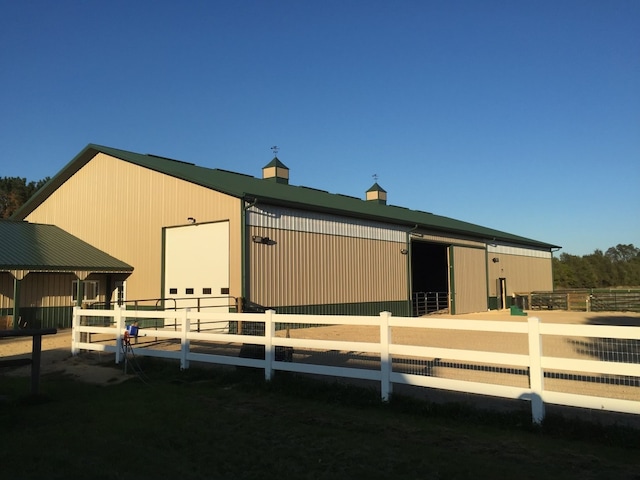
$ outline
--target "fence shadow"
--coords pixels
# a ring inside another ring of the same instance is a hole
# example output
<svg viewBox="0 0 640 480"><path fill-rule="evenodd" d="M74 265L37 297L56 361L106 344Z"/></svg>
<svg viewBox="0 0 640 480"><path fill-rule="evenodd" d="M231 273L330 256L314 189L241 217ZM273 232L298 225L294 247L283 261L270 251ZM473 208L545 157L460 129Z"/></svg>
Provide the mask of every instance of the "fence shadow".
<svg viewBox="0 0 640 480"><path fill-rule="evenodd" d="M605 362L611 362L640 364L640 340L630 339L604 338L591 338L586 340L566 339L578 354L586 355ZM638 318L613 314L609 316L588 317L585 324L592 325L621 326L640 326L640 316L636 317ZM616 383L622 380L627 385L636 387L640 386L640 377L626 377L621 375L616 378L609 376L598 377L598 381L602 382L604 377L608 383Z"/></svg>

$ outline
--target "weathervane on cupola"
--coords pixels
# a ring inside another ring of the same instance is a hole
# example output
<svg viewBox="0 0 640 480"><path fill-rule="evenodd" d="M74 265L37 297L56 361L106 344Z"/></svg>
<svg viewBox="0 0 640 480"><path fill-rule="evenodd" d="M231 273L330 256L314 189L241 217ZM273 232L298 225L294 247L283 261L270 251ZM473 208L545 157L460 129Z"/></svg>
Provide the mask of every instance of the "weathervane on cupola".
<svg viewBox="0 0 640 480"><path fill-rule="evenodd" d="M386 205L387 197L387 193L377 182L378 178L378 174L374 173L372 176L374 180L374 184L366 192L366 200L374 202L381 204Z"/></svg>
<svg viewBox="0 0 640 480"><path fill-rule="evenodd" d="M279 150L278 146L275 145L269 148L273 151L274 157L271 162L262 168L263 174L263 179L277 182L278 183L289 184L289 169L277 158L277 154Z"/></svg>

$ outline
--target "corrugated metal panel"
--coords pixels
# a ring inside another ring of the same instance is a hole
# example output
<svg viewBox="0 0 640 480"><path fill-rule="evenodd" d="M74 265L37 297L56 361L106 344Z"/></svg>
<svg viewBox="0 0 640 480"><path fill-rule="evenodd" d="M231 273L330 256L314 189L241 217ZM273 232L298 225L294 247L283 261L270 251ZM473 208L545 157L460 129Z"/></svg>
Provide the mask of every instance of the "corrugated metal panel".
<svg viewBox="0 0 640 480"><path fill-rule="evenodd" d="M54 225L47 225L13 221L0 221L0 236L3 245L0 251L0 269L9 270L26 270L33 269L56 270L88 270L97 269L101 271L131 271L131 266L111 256Z"/></svg>
<svg viewBox="0 0 640 480"><path fill-rule="evenodd" d="M489 253L493 253L524 256L549 259L553 258L551 252L542 250L510 246L502 245L488 245L487 250Z"/></svg>
<svg viewBox="0 0 640 480"><path fill-rule="evenodd" d="M12 276L8 273L0 272L0 309L7 309L13 307L13 296L14 280Z"/></svg>
<svg viewBox="0 0 640 480"><path fill-rule="evenodd" d="M20 301L21 307L60 307L73 306L72 297L72 282L77 279L74 274L31 273L26 276L22 282L20 292ZM103 290L105 286L101 286Z"/></svg>
<svg viewBox="0 0 640 480"><path fill-rule="evenodd" d="M418 237L412 236L412 240L417 241L425 241L438 243L451 244L474 246L484 248L485 243L477 241L462 239L451 236L428 234L420 233Z"/></svg>
<svg viewBox="0 0 640 480"><path fill-rule="evenodd" d="M489 272L489 288L491 296L497 296L497 278L506 278L507 295L518 293L534 291L553 291L552 263L550 259L532 257L517 255L491 254L488 264ZM498 262L491 261L493 258L497 258Z"/></svg>
<svg viewBox="0 0 640 480"><path fill-rule="evenodd" d="M317 212L305 211L270 205L252 206L248 211L247 221L250 226L332 235L371 239L392 242L405 243L407 230L397 226L354 218L349 218Z"/></svg>
<svg viewBox="0 0 640 480"><path fill-rule="evenodd" d="M276 242L272 245L251 243L249 248L250 270L250 301L266 306L317 305L403 300L407 299L407 257L401 254L398 243L349 237L255 227L251 227L250 234L269 238Z"/></svg>
<svg viewBox="0 0 640 480"><path fill-rule="evenodd" d="M54 224L113 256L133 265L135 269L127 281L127 294L129 299L157 298L161 295L162 226L185 225L189 216L200 222L230 220L230 282L231 296L241 296L241 249L240 200L197 185L102 154L96 156L55 191L27 217L29 221Z"/></svg>
<svg viewBox="0 0 640 480"><path fill-rule="evenodd" d="M485 263L485 250L455 246L450 248L450 255L453 255L454 281L454 292L452 293L455 303L455 314L460 314L483 311L486 311L488 307L487 300L487 289L486 285L487 279Z"/></svg>

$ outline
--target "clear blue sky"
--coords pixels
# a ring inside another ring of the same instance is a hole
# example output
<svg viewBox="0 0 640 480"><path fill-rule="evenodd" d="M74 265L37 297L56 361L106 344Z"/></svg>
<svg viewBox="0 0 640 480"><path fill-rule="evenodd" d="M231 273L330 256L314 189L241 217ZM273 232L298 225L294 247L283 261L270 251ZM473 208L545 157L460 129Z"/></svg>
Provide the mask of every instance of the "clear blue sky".
<svg viewBox="0 0 640 480"><path fill-rule="evenodd" d="M291 169L291 183L364 198L375 173L391 204L423 210L563 246L562 252L583 255L624 242L640 246L640 1L566 0L542 1L310 1L20 1L0 0L0 176L18 176L33 180L54 175L89 143L171 157L213 168L223 168L257 176L272 157L271 145L280 146L278 157Z"/></svg>

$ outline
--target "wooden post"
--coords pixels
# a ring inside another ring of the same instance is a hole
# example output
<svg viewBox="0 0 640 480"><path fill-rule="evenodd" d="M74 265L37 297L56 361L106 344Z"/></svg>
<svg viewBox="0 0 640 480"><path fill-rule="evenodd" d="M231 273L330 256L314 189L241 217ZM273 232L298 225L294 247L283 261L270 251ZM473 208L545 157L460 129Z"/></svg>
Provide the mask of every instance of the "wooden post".
<svg viewBox="0 0 640 480"><path fill-rule="evenodd" d="M392 366L392 359L389 350L389 345L391 342L391 331L389 325L390 312L380 312L380 344L381 350L380 357L381 379L381 399L384 401L389 401L392 390L391 376Z"/></svg>
<svg viewBox="0 0 640 480"><path fill-rule="evenodd" d="M38 334L34 334L32 338L32 353L31 376L31 394L36 396L39 392L39 381L40 373L41 357L42 335Z"/></svg>
<svg viewBox="0 0 640 480"><path fill-rule="evenodd" d="M273 321L273 317L276 312L273 310L267 310L264 315L265 321L264 328L265 336L264 340L265 344L265 380L271 380L274 354L273 350L272 339L275 335L275 322Z"/></svg>
<svg viewBox="0 0 640 480"><path fill-rule="evenodd" d="M189 368L189 362L188 355L190 348L190 341L188 337L188 333L190 332L190 319L189 317L190 309L186 308L183 312L182 319L181 342L181 369L184 370Z"/></svg>
<svg viewBox="0 0 640 480"><path fill-rule="evenodd" d="M542 348L542 341L539 329L540 320L536 317L530 317L528 320L529 329L528 333L529 355L529 375L531 394L531 398L532 418L534 423L540 424L544 418L545 414L545 408L543 399L544 379L544 374L541 366Z"/></svg>

